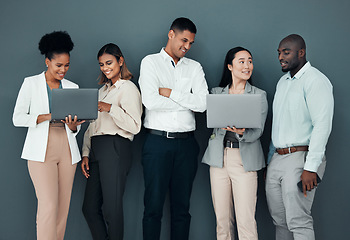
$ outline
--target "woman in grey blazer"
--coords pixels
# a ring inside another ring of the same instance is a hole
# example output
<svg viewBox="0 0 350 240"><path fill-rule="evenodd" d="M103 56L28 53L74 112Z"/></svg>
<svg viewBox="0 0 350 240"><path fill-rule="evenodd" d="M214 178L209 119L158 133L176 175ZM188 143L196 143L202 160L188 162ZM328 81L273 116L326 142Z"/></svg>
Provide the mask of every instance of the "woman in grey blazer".
<svg viewBox="0 0 350 240"><path fill-rule="evenodd" d="M220 129L216 127L210 137L207 149L203 157L202 162L210 165L210 176L212 197L217 223L217 240L223 240L234 239L234 214L235 212L239 239L256 240L258 239L255 217L255 213L257 194L257 171L265 167L264 156L259 137L262 135L268 110L268 106L266 96L266 92L253 86L249 83L253 69L253 61L250 51L241 47L237 47L228 51L225 60L223 75L219 87L212 89L211 93L216 94L260 94L262 107L261 118L262 119L260 128L248 129L237 129L234 126Z"/></svg>

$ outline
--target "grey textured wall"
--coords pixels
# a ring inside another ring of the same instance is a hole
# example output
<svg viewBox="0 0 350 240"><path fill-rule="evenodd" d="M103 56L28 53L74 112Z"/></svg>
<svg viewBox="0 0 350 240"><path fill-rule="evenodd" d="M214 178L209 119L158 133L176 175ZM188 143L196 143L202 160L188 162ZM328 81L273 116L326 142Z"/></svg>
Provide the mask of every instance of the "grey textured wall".
<svg viewBox="0 0 350 240"><path fill-rule="evenodd" d="M268 100L271 107L276 82L282 74L277 58L277 49L279 41L289 33L299 33L306 39L308 60L328 76L334 86L335 110L333 129L327 148L328 163L324 180L317 192L313 210L315 222L316 236L318 240L347 239L350 233L347 221L350 215L349 196L350 184L348 179L350 163L348 151L350 131L348 123L350 122L349 97L350 82L347 75L350 42L349 21L350 2L346 0L325 1L321 0L296 0L292 1L278 0L219 0L215 1L205 0L150 0L146 1L136 0L123 1L111 0L41 1L35 0L1 1L0 18L1 77L0 99L1 115L0 162L0 240L35 239L35 224L36 202L34 190L27 169L26 161L19 159L27 129L13 127L11 119L16 97L24 77L40 73L45 69L44 60L37 48L38 41L43 34L56 30L68 30L76 46L71 55L71 67L66 77L84 87L97 87L96 79L100 71L95 56L101 46L109 42L117 43L123 51L130 69L134 74L136 83L138 78L140 61L147 54L158 52L166 43L168 29L173 19L180 16L187 16L196 23L198 30L196 41L188 55L203 65L209 87L217 86L220 78L224 56L228 49L240 45L250 49L254 56L254 84L268 92ZM140 152L144 136L143 132L135 138L133 166L128 179L125 197L125 240L142 239L143 181ZM208 170L207 166L200 164L194 184L191 210L192 218L190 240L215 240L215 219L211 201ZM85 181L78 167L75 179L65 239L91 239L89 230L81 212ZM257 211L257 220L260 239L269 240L274 239L274 229L267 209L264 191L264 183L260 172ZM201 145L201 156L205 148L210 131L205 128L205 114L198 114L196 136ZM163 222L162 239L169 239L169 205L166 204ZM266 151L270 137L271 113L270 111L262 142ZM77 136L81 145L83 131Z"/></svg>

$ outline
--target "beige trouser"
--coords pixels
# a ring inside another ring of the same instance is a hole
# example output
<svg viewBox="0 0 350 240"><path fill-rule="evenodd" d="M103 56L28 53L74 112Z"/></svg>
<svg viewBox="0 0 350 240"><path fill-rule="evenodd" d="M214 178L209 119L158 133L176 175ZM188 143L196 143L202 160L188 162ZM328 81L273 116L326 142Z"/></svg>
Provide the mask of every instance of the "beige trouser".
<svg viewBox="0 0 350 240"><path fill-rule="evenodd" d="M45 162L28 161L28 167L30 176L34 185L38 201L37 214L37 240L63 240L64 236L70 201L72 186L76 168L76 164L72 165L70 150L66 133L65 128L50 125L47 149L45 160Z"/></svg>
<svg viewBox="0 0 350 240"><path fill-rule="evenodd" d="M210 174L212 197L217 223L217 240L229 240L234 239L234 213L235 211L238 232L239 240L257 240L258 238L256 221L255 220L255 214L257 195L257 172L246 172L243 167L240 153L238 148L225 148L224 153L224 164L223 168L210 167ZM233 201L234 203L234 210L233 207Z"/></svg>

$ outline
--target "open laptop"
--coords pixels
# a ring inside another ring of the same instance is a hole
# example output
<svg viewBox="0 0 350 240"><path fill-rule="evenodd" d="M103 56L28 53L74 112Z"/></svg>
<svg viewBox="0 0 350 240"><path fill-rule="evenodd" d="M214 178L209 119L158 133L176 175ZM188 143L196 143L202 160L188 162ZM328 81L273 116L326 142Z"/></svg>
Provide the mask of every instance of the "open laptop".
<svg viewBox="0 0 350 240"><path fill-rule="evenodd" d="M207 128L222 128L230 126L230 127L234 126L237 128L261 128L261 94L211 94L207 96Z"/></svg>
<svg viewBox="0 0 350 240"><path fill-rule="evenodd" d="M75 115L78 117L78 120L85 120L90 121L96 119L98 114L98 89L52 89L52 99L51 106L52 122L56 122L62 120L64 120L66 116L71 115L73 119Z"/></svg>

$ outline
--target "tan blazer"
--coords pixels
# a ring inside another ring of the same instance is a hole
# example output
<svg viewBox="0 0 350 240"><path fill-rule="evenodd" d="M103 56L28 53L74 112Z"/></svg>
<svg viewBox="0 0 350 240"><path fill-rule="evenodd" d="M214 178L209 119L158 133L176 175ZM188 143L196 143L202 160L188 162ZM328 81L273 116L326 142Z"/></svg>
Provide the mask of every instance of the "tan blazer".
<svg viewBox="0 0 350 240"><path fill-rule="evenodd" d="M38 115L50 113L48 99L45 72L41 73L41 74L25 78L18 95L13 115L13 124L17 127L28 127L27 134L22 153L21 158L35 161L44 162L45 158L48 139L49 121L45 121L39 124L36 123ZM78 126L78 131L74 133L65 125L72 158L72 164L79 162L81 158L77 142L75 137L80 130L80 126ZM65 79L61 79L62 88L79 88L78 85Z"/></svg>
<svg viewBox="0 0 350 240"><path fill-rule="evenodd" d="M256 171L262 169L265 165L264 153L263 152L260 141L260 136L262 135L267 115L268 109L268 105L267 101L266 92L262 90L250 85L247 81L245 89L244 94L261 94L261 102L262 106L261 119L261 127L257 129L246 129L244 133L242 138L239 138L239 148L242 159L243 165L245 171ZM203 157L202 162L207 164L213 167L223 168L224 146L223 142L226 131L220 128L215 128L209 140L207 148ZM218 87L212 89L211 93L216 94L229 94L229 89L227 85L225 88Z"/></svg>

